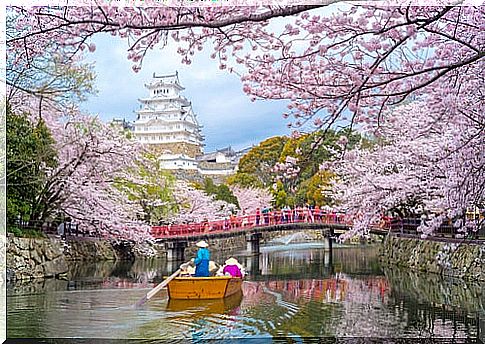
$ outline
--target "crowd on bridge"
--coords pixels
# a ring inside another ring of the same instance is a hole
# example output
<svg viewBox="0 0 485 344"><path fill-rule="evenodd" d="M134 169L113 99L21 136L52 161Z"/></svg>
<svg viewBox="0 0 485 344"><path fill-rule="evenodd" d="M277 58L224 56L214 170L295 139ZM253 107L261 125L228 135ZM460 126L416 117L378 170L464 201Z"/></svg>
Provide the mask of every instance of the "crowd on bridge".
<svg viewBox="0 0 485 344"><path fill-rule="evenodd" d="M159 238L164 237L204 233L210 233L244 229L262 226L270 226L295 223L315 223L353 225L353 217L327 206L322 207L316 206L298 206L293 208L286 206L281 209L259 208L247 215L243 210L240 214L231 214L222 219L211 221L204 219L200 222L196 223L170 224L161 226L153 226L151 234L155 237ZM419 217L405 218L398 216L393 217L383 214L377 222L372 224L374 229L383 230L399 231L408 230L415 232L417 227L427 222L427 217L423 216ZM441 224L439 231L443 234L455 235L452 222ZM480 223L484 222L483 213L479 213L479 217L475 220ZM481 233L485 230L482 225ZM474 218L477 214L473 214Z"/></svg>
<svg viewBox="0 0 485 344"><path fill-rule="evenodd" d="M258 208L250 214L246 214L243 210L240 214L231 214L222 219L213 221L209 221L205 219L199 223L173 224L152 227L152 234L156 237L195 233L208 233L218 231L225 231L239 229L244 229L261 226L268 226L295 223L317 223L340 224L349 224L349 220L344 213L335 211L329 207L309 206L300 206L292 208L287 206L280 209L262 208ZM386 218L383 226L390 224L390 218Z"/></svg>

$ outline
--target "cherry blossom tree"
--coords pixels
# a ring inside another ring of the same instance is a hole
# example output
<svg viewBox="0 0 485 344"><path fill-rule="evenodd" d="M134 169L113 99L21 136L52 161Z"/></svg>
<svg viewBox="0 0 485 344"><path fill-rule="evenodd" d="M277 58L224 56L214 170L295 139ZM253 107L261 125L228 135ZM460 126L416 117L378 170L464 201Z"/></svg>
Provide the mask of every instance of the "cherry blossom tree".
<svg viewBox="0 0 485 344"><path fill-rule="evenodd" d="M477 140L483 132L483 89L485 13L484 7L462 6L391 6L382 3L363 6L331 5L340 1L327 0L317 5L232 7L150 7L128 8L104 6L78 7L9 7L8 14L14 28L7 38L7 55L16 57L13 65L28 66L47 50L53 52L60 48L68 58L73 58L83 51L96 49L90 38L103 31L128 40L130 45L127 57L134 62L133 71L138 71L147 52L157 46L163 47L171 41L178 43L182 61L190 65L193 54L210 44L214 47L212 57L218 60L220 68L240 74L244 91L253 99L284 99L288 101L288 112L282 116L293 119L289 126L325 129L334 124L367 129L393 143L374 150L351 154L376 154L379 149L388 153L373 160L387 166L410 154L406 150L421 144L423 159L401 161L414 177L401 179L402 187L410 180L434 176L443 183L420 182L423 192L414 191L427 209L440 208L451 218L471 203L476 204L480 188L482 145ZM405 199L394 183L392 190L362 204L368 224L377 215L370 207L385 196L385 207L390 207ZM412 129L395 140L389 130L389 119L400 115L402 128L413 128L422 134L422 141L413 140ZM401 109L388 116L394 106L418 99L421 108L415 107L423 126L419 126L414 117L415 112ZM441 140L449 145L442 146L434 129L451 136ZM342 170L344 181L351 182L348 170ZM439 128L433 121L447 113ZM383 175L374 169L369 167L374 176ZM357 160L355 168L365 163ZM354 185L346 194L353 193ZM442 160L432 159L434 154Z"/></svg>
<svg viewBox="0 0 485 344"><path fill-rule="evenodd" d="M461 110L469 105L467 100L454 97L446 97L438 104L420 100L397 108L385 116L377 132L380 143L371 149L357 149L346 152L344 159L335 163L335 171L340 176L334 188L340 196L340 208L354 218L355 227L349 235L368 232L369 227L378 223L382 215L390 211L409 212L416 214L426 214L428 220L423 222L418 229L426 237L444 222L451 221L458 230L466 234L477 230L480 224L474 220L465 217L467 209L483 208L485 201L485 120L483 113L483 104L477 106L482 109L473 118Z"/></svg>
<svg viewBox="0 0 485 344"><path fill-rule="evenodd" d="M233 186L231 190L238 200L239 205L242 212L247 215L255 214L257 208L264 209L262 208L270 207L272 199L272 195L268 190L260 188L251 187L247 187Z"/></svg>
<svg viewBox="0 0 485 344"><path fill-rule="evenodd" d="M37 212L36 216L30 220L43 222L63 214L78 224L81 232L95 232L102 236L141 240L149 235L149 226L143 220L145 215L140 203L133 199L124 189L119 187L121 181L139 185L146 185L151 182L135 171L141 165L150 166L143 156L143 148L135 141L127 138L98 118L82 114L75 108L64 108L57 103L46 99L42 102L35 102L37 98L29 94L23 94L22 103L13 103L12 107L31 114L31 118L34 123L41 117L49 129L55 142L58 164L54 167L45 166L46 181L40 191L36 196Z"/></svg>
<svg viewBox="0 0 485 344"><path fill-rule="evenodd" d="M34 40L30 42L35 52L27 48L23 52L8 45L8 57L6 61L6 83L8 87L7 101L12 102L17 97L23 97L27 95L54 100L60 103L66 104L85 99L88 94L94 93L94 78L93 65L83 62L84 54L78 54L71 56L65 53L65 50L54 41L47 40L42 43ZM22 20L19 14L9 11L6 24L6 35L8 39L14 37L25 29L18 26Z"/></svg>
<svg viewBox="0 0 485 344"><path fill-rule="evenodd" d="M187 182L179 179L175 184L174 193L175 205L177 209L168 220L175 223L200 223L204 221L213 221L223 219L235 209L235 206L224 201L214 199L214 195L209 196L202 190L200 190L191 185Z"/></svg>
<svg viewBox="0 0 485 344"><path fill-rule="evenodd" d="M318 5L241 7L154 7L124 8L112 6L72 7L12 7L9 13L16 18L15 25L17 33L10 36L7 42L8 50L17 51L17 61L26 61L43 53L42 47L57 42L73 56L83 50L94 50L96 46L89 40L96 33L105 32L128 39L130 43L128 58L134 62L134 71L139 70L146 52L158 45L165 46L170 39L179 44L183 62L190 63L192 56L208 42L212 43L214 48L213 58L218 58L222 70L239 64L245 92L255 98L289 100L289 114L293 114L297 127L312 118L317 126L330 125L338 119L347 118L352 122L371 122L378 125L383 110L389 105L399 103L410 95L433 92L436 83L452 85L454 77L467 67L481 62L484 56L483 45L484 13L483 7L459 6L440 7L375 5L369 6L329 6L325 12L320 9L339 1L325 1ZM268 25L269 21L293 15L285 26Z"/></svg>

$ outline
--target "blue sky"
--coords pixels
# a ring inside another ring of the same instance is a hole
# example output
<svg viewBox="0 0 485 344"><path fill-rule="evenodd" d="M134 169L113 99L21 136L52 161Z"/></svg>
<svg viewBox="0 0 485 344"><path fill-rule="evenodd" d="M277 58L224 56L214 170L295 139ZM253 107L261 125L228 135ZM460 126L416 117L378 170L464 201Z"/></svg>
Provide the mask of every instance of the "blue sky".
<svg viewBox="0 0 485 344"><path fill-rule="evenodd" d="M286 126L287 122L280 116L286 109L286 103L279 101L261 101L251 102L242 90L242 85L238 77L225 71L219 70L218 62L209 58L211 52L208 48L195 55L191 65L180 64L181 57L177 54L175 45L149 51L143 63L142 70L138 73L132 72L132 62L127 59L127 41L108 35L96 37L93 41L96 45L96 52L87 54L87 61L93 62L97 76L96 85L99 93L80 106L90 114L97 114L106 122L114 118L125 118L131 121L135 119L135 111L140 105L137 99L147 96L148 92L143 85L150 81L153 74L171 74L178 70L180 80L185 89L182 94L191 101L206 139L205 151L209 152L230 145L237 150L248 147L272 136L289 134L290 130Z"/></svg>

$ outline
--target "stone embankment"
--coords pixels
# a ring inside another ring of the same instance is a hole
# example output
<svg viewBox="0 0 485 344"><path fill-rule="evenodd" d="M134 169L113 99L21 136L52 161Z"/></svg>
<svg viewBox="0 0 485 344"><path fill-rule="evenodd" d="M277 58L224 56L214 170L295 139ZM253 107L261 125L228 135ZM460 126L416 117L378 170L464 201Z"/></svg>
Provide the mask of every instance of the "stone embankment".
<svg viewBox="0 0 485 344"><path fill-rule="evenodd" d="M398 237L390 236L384 242L380 253L382 262L386 264L399 266L410 270L427 272L469 280L485 281L485 245L474 244L454 243Z"/></svg>
<svg viewBox="0 0 485 344"><path fill-rule="evenodd" d="M69 270L69 262L74 261L101 261L132 260L138 257L163 257L165 253L162 248L148 244L139 245L128 241L86 240L73 240L65 241L55 237L43 239L23 238L9 236L7 242L6 258L7 268L7 281L24 280L30 280L42 278L66 278Z"/></svg>
<svg viewBox="0 0 485 344"><path fill-rule="evenodd" d="M68 270L68 266L63 251L64 251L63 242L59 240L34 239L30 239L13 237L9 237L7 243L6 261L7 267L7 280L23 280L50 277L64 277Z"/></svg>

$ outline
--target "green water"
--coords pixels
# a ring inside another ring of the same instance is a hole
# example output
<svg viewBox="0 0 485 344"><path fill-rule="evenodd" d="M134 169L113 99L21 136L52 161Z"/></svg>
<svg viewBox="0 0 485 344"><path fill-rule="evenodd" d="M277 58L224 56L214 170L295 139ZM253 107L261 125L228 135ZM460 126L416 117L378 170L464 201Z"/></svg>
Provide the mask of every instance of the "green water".
<svg viewBox="0 0 485 344"><path fill-rule="evenodd" d="M251 270L243 286L243 294L223 300L199 301L168 301L165 290L138 309L133 304L165 276L176 269L177 264L168 264L160 260L125 263L81 264L72 267L70 281L48 280L43 282L9 286L7 290L7 337L12 338L20 337L47 338L84 338L192 340L230 338L267 340L274 338L299 341L325 337L358 338L411 338L441 338L477 341L480 316L485 308L483 285L450 279L446 280L433 275L421 275L399 270L380 267L375 248L336 248L330 264L321 245L310 244L264 247L259 257L245 256L242 251L235 256Z"/></svg>

